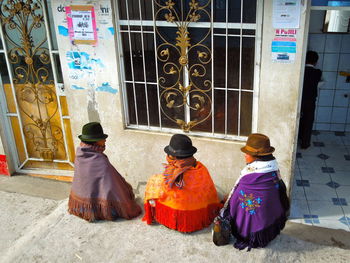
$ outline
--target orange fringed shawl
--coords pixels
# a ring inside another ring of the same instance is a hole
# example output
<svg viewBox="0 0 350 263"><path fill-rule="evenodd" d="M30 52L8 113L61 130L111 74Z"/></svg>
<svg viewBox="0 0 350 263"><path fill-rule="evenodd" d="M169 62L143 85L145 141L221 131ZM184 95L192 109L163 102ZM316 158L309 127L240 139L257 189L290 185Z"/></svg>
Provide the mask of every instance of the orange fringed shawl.
<svg viewBox="0 0 350 263"><path fill-rule="evenodd" d="M203 164L197 161L196 166L188 169L183 173L184 186L180 188L176 186L171 187L165 182L163 174L153 175L147 182L144 201L145 215L143 219L147 224L151 224L153 220L170 228L183 232L191 232L199 230L209 226L218 213L222 206L219 201L216 189L207 169ZM151 207L148 201L152 199L155 200L155 207Z"/></svg>

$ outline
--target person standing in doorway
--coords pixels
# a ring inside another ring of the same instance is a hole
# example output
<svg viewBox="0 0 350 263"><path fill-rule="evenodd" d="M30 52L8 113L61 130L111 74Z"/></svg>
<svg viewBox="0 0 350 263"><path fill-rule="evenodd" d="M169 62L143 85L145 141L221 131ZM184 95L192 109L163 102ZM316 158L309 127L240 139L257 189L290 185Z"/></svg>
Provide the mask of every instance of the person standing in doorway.
<svg viewBox="0 0 350 263"><path fill-rule="evenodd" d="M302 149L306 149L310 146L311 136L314 118L315 106L317 96L318 92L318 83L320 82L322 75L322 71L315 68L319 57L316 51L308 51L306 55L306 61L304 77L303 91L302 94L301 113L299 128L299 133L300 145Z"/></svg>

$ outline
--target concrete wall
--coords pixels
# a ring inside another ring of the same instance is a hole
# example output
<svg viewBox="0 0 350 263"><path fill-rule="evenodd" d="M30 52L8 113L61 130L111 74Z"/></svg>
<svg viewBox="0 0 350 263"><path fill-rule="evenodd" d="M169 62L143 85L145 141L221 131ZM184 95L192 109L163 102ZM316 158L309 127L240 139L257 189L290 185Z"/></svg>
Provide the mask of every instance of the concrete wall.
<svg viewBox="0 0 350 263"><path fill-rule="evenodd" d="M140 182L145 182L150 175L162 171L161 163L165 161L165 154L162 149L168 144L171 134L145 132L125 129L123 120L121 96L115 47L116 43L115 38L107 34L112 23L111 1L54 1L52 5L64 79L68 101L75 144L78 145L79 141L77 137L80 133L82 125L89 121L100 121L108 135L106 152L110 160L134 187ZM272 1L265 1L264 5L262 45L262 56L259 99L258 124L258 131L270 136L272 145L276 147L276 156L280 164L282 173L288 186L292 171L297 112L298 110L303 52L305 13L301 17L301 27L297 34L297 53L294 63L290 64L272 63L271 58L271 43L275 32L272 26ZM227 191L231 188L244 164L244 158L239 149L245 142L219 140L199 137L192 137L194 145L199 149L195 157L207 166L219 191ZM96 10L99 32L98 46L94 47L86 45L73 46L64 32L65 22L65 13L61 11L62 7L71 4L94 4ZM86 52L104 65L94 76L81 72L84 77L77 79L73 75L80 72L69 68L67 54L72 51ZM111 89L107 92L96 90L102 82L108 83ZM109 8L109 14L100 12L103 8Z"/></svg>
<svg viewBox="0 0 350 263"><path fill-rule="evenodd" d="M272 144L276 147L276 151L275 155L281 168L281 172L287 183L290 181L293 170L296 146L296 140L298 125L300 102L301 98L300 96L303 78L303 72L305 57L305 45L307 40L308 24L307 16L309 8L302 7L302 12L300 20L300 27L297 31L297 51L294 63L288 64L275 63L271 61L271 42L275 33L272 27L272 1L264 1L264 10L262 56L260 79L259 112L258 123L258 131L268 135L271 139Z"/></svg>

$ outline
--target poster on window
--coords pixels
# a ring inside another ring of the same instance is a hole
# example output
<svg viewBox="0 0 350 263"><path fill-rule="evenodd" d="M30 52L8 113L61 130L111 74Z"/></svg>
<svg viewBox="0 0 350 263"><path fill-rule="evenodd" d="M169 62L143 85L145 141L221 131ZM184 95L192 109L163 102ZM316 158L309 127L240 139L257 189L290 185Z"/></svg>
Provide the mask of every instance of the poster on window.
<svg viewBox="0 0 350 263"><path fill-rule="evenodd" d="M273 27L276 28L299 28L300 19L301 7L301 0L273 0Z"/></svg>
<svg viewBox="0 0 350 263"><path fill-rule="evenodd" d="M273 62L290 63L294 62L296 53L296 46L297 48L296 40L296 36L297 30L295 29L276 29L275 32L275 36L273 40L272 41L271 47L272 59Z"/></svg>
<svg viewBox="0 0 350 263"><path fill-rule="evenodd" d="M96 20L94 8L93 6L73 5L65 8L66 12L68 27L69 36L72 43L77 44L82 44L97 45L97 39Z"/></svg>

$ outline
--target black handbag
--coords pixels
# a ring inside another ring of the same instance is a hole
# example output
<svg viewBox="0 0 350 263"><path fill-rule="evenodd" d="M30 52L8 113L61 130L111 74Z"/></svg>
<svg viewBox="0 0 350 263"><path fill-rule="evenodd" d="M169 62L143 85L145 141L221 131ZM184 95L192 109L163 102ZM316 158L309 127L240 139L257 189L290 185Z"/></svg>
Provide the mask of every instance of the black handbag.
<svg viewBox="0 0 350 263"><path fill-rule="evenodd" d="M221 246L226 245L230 242L231 234L231 228L229 220L225 219L219 215L214 219L214 223L213 227L212 232L213 243L217 246Z"/></svg>

